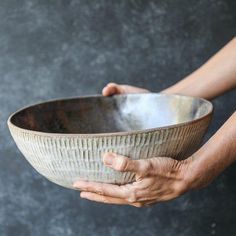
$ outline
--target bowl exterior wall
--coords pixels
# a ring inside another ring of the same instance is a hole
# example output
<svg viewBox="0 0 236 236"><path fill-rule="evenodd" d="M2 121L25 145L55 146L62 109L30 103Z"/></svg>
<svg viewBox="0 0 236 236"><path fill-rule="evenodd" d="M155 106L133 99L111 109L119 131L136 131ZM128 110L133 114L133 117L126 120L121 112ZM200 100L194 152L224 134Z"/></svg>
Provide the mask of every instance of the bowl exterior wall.
<svg viewBox="0 0 236 236"><path fill-rule="evenodd" d="M194 152L199 146L210 122L211 118L211 114L202 119L180 126L174 126L169 128L157 129L153 131L147 131L127 134L97 135L92 136L86 135L68 135L64 134L60 135L46 134L21 129L9 124L10 131L19 149L32 166L41 174L51 181L62 186L69 188L73 188L73 183L77 180L85 180L110 183L119 184L124 184L134 181L135 177L133 173L126 172L122 173L113 170L103 165L101 156L105 152L113 152L127 156L133 159L143 159L160 156L165 157L171 157L175 159L182 159L186 158Z"/></svg>

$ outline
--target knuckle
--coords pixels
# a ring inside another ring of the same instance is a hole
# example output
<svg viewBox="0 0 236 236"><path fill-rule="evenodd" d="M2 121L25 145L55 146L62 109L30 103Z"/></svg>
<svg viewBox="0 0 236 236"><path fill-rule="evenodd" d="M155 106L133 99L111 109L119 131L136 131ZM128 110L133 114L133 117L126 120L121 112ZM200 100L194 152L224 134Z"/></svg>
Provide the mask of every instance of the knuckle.
<svg viewBox="0 0 236 236"><path fill-rule="evenodd" d="M103 195L102 200L102 202L107 203L109 203L109 200L105 197Z"/></svg>
<svg viewBox="0 0 236 236"><path fill-rule="evenodd" d="M150 168L150 160L148 159L144 160L140 160L140 162L139 163L141 172L146 173Z"/></svg>
<svg viewBox="0 0 236 236"><path fill-rule="evenodd" d="M172 162L170 164L171 170L173 170L177 172L181 167L182 166L182 162L180 161L174 160L169 161Z"/></svg>
<svg viewBox="0 0 236 236"><path fill-rule="evenodd" d="M80 191L88 192L89 190L89 188L85 187L79 188Z"/></svg>
<svg viewBox="0 0 236 236"><path fill-rule="evenodd" d="M127 201L130 203L135 203L136 202L136 198L133 196L129 196L131 197L128 197Z"/></svg>
<svg viewBox="0 0 236 236"><path fill-rule="evenodd" d="M178 196L182 195L185 191L186 187L184 182L179 182L181 183L176 184L173 186L175 195Z"/></svg>
<svg viewBox="0 0 236 236"><path fill-rule="evenodd" d="M100 195L104 195L104 188L105 187L101 186L99 188L98 186L97 193Z"/></svg>
<svg viewBox="0 0 236 236"><path fill-rule="evenodd" d="M82 190L88 192L92 192L94 190L90 187L92 186L85 186L87 187L83 187Z"/></svg>
<svg viewBox="0 0 236 236"><path fill-rule="evenodd" d="M153 159L146 159L148 160L144 163L146 163L146 168L145 166L146 171L151 171L153 168Z"/></svg>
<svg viewBox="0 0 236 236"><path fill-rule="evenodd" d="M138 201L138 192L137 194L138 190L135 188L133 188L128 197L127 201L131 203L134 203Z"/></svg>
<svg viewBox="0 0 236 236"><path fill-rule="evenodd" d="M126 171L128 167L129 161L130 160L126 157L122 158L117 158L116 167L117 170L120 171Z"/></svg>
<svg viewBox="0 0 236 236"><path fill-rule="evenodd" d="M139 174L141 174L141 176L144 176L152 171L153 167L152 169L152 163L151 159L140 159L142 160L138 160L139 164Z"/></svg>

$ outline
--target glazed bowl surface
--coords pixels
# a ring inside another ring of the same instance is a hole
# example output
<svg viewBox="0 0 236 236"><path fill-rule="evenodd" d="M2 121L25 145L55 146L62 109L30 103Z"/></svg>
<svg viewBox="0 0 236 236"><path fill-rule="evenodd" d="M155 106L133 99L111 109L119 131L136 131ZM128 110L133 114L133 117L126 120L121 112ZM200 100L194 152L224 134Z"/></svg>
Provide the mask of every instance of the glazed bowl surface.
<svg viewBox="0 0 236 236"><path fill-rule="evenodd" d="M193 153L199 146L210 122L214 108L210 102L200 98L177 95L169 95L154 93L117 95L111 97L93 96L53 100L29 106L16 112L9 117L8 124L11 134L19 149L32 166L41 174L51 181L64 187L71 188L76 179L119 184L125 184L134 180L134 174L129 172L120 173L103 165L101 155L106 152L114 152L135 159L143 159L157 156L170 157L177 159L184 159Z"/></svg>

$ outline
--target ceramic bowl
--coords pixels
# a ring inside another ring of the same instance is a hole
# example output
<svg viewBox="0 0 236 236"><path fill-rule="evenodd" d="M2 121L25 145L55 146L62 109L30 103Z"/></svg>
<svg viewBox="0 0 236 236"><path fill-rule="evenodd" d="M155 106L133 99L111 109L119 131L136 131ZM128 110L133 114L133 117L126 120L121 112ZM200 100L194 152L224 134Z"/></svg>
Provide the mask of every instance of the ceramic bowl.
<svg viewBox="0 0 236 236"><path fill-rule="evenodd" d="M134 180L134 174L129 172L121 173L104 166L102 162L101 154L108 151L124 155L134 159L143 159L158 156L171 157L175 159L184 159L193 153L199 146L210 122L213 108L210 102L200 98L177 95L168 95L153 93L141 94L117 95L112 97L94 96L64 99L49 101L24 108L11 115L8 120L9 129L19 149L32 166L45 177L55 183L71 189L74 181L81 179L86 180L119 184L125 184Z"/></svg>

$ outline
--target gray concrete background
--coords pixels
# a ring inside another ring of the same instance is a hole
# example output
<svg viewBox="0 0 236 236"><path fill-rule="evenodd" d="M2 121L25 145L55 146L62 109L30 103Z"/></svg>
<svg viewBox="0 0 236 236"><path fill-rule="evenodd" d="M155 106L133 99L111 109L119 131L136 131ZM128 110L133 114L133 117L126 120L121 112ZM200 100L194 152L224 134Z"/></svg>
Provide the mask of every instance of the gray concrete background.
<svg viewBox="0 0 236 236"><path fill-rule="evenodd" d="M10 113L23 106L52 98L74 96L99 93L106 83L112 81L137 85L158 91L176 82L198 67L233 37L236 31L236 0L160 0L156 1L146 0L95 1L85 0L0 0L0 236L52 235L61 236L68 235L91 236L103 235L122 236L135 235L139 236L164 235L197 235L236 235L236 184L236 165L230 167L206 189L191 193L171 202L159 204L151 208L140 209L124 206L109 206L81 200L78 192L64 189L51 183L37 173L27 162L16 148L6 126L6 121ZM235 109L236 93L233 91L215 100L215 117L206 138L211 136Z"/></svg>

